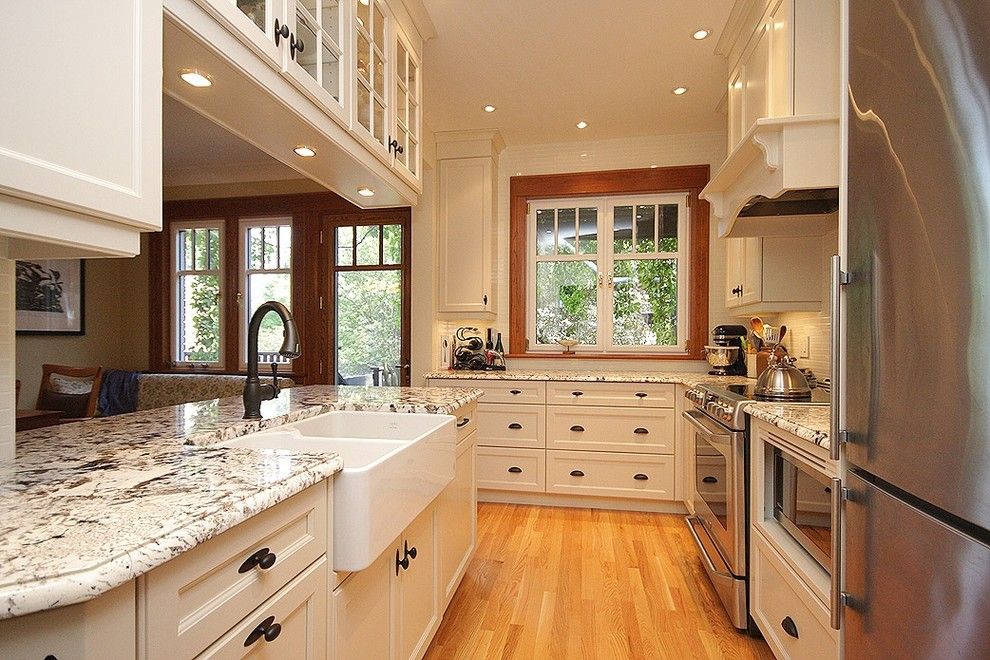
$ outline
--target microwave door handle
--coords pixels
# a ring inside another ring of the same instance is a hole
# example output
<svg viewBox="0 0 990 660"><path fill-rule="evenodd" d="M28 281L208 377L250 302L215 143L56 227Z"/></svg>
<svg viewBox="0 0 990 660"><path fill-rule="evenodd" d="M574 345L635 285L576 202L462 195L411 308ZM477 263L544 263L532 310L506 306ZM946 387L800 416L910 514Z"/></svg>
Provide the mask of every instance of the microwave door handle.
<svg viewBox="0 0 990 660"><path fill-rule="evenodd" d="M694 427L704 435L706 441L715 444L727 445L731 444L731 439L728 434L715 431L702 422L697 416L697 414L692 414L692 411L686 411L682 413L683 418L690 422Z"/></svg>

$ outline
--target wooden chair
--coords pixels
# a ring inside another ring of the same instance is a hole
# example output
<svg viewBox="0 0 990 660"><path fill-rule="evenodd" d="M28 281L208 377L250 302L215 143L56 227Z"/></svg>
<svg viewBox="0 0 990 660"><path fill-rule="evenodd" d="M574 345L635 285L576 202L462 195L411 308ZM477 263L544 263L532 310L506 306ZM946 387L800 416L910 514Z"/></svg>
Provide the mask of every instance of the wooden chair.
<svg viewBox="0 0 990 660"><path fill-rule="evenodd" d="M93 417L98 403L102 373L102 367L75 367L63 365L43 364L42 369L43 373L36 408L40 410L61 410L67 415L60 422L71 421ZM74 393L59 392L53 387L51 379L52 375L62 376L71 381L91 380L91 387L88 392Z"/></svg>

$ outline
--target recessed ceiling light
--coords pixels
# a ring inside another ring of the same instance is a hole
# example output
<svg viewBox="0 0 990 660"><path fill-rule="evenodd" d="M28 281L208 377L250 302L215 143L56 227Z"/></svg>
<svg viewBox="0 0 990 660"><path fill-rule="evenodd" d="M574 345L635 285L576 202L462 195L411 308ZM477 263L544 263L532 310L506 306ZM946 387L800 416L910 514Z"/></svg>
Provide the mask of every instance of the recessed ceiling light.
<svg viewBox="0 0 990 660"><path fill-rule="evenodd" d="M375 192L373 189L366 187L362 187L357 190L358 194L365 197L369 197L374 196Z"/></svg>
<svg viewBox="0 0 990 660"><path fill-rule="evenodd" d="M316 151L309 147L304 145L296 146L293 151L299 156L307 158L316 156Z"/></svg>
<svg viewBox="0 0 990 660"><path fill-rule="evenodd" d="M578 122L577 122L576 126L578 129L582 129L586 128L588 125L587 121L582 120Z"/></svg>
<svg viewBox="0 0 990 660"><path fill-rule="evenodd" d="M360 3L366 6L367 6L370 4L370 0L360 0Z"/></svg>
<svg viewBox="0 0 990 660"><path fill-rule="evenodd" d="M580 155L580 157L587 157L589 153L583 152Z"/></svg>
<svg viewBox="0 0 990 660"><path fill-rule="evenodd" d="M192 86L202 88L212 86L212 81L208 75L194 69L186 69L179 72L180 78L188 84Z"/></svg>
<svg viewBox="0 0 990 660"><path fill-rule="evenodd" d="M490 113L494 112L496 110L496 106L490 104L486 104L483 108L485 112Z"/></svg>
<svg viewBox="0 0 990 660"><path fill-rule="evenodd" d="M651 164L650 167L654 169L659 167L659 165L655 164Z"/></svg>
<svg viewBox="0 0 990 660"><path fill-rule="evenodd" d="M685 94L688 90L688 87L679 86L677 87L676 87L671 90L674 95L681 95Z"/></svg>
<svg viewBox="0 0 990 660"><path fill-rule="evenodd" d="M691 36L696 40L702 40L706 38L710 35L711 31L707 29L702 28L695 31Z"/></svg>

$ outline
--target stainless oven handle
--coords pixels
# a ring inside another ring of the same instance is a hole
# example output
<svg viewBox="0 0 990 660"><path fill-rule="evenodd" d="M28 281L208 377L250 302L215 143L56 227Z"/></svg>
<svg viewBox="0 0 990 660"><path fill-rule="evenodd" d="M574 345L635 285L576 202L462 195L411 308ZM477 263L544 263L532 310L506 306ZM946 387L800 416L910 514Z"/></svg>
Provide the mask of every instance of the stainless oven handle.
<svg viewBox="0 0 990 660"><path fill-rule="evenodd" d="M719 571L714 564L708 554L700 538L695 530L693 522L703 523L698 516L687 516L685 519L690 532L696 544L699 549L704 561L707 565L708 570L713 574L722 577L730 579L734 579L733 574L723 571Z"/></svg>
<svg viewBox="0 0 990 660"><path fill-rule="evenodd" d="M715 444L731 444L731 439L729 434L716 430L707 425L712 423L707 421L707 417L695 411L684 411L681 416L691 423L697 429L704 434L706 440Z"/></svg>
<svg viewBox="0 0 990 660"><path fill-rule="evenodd" d="M844 602L841 590L842 585L841 576L841 528L843 493L842 481L837 478L831 478L831 560L832 564L830 579L830 621L832 629L839 630L841 621L841 612Z"/></svg>
<svg viewBox="0 0 990 660"><path fill-rule="evenodd" d="M841 255L835 255L831 257L830 302L830 334L831 354L830 377L830 416L829 433L830 447L829 452L831 460L838 461L840 456L840 415L839 404L841 389L841 369L840 365L841 343L841 287L845 279L841 267Z"/></svg>

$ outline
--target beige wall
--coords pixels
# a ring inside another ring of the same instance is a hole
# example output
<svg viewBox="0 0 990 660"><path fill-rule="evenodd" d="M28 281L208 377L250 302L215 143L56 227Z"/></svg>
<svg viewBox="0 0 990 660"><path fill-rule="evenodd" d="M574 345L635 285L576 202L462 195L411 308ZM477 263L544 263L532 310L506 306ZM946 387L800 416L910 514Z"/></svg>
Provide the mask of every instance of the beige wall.
<svg viewBox="0 0 990 660"><path fill-rule="evenodd" d="M148 287L146 245L146 238L142 243L142 255L131 259L86 259L85 274L85 336L18 336L16 340L16 374L22 385L18 408L34 408L40 383L42 363L53 363L81 366L99 365L106 367L140 370L148 368Z"/></svg>
<svg viewBox="0 0 990 660"><path fill-rule="evenodd" d="M709 133L507 147L500 156L498 181L497 222L496 294L497 316L495 323L469 320L437 321L434 337L452 332L460 325L492 326L498 332L503 332L503 343L508 345L508 325L509 180L511 176L639 168L709 164L713 174L725 159L726 135L721 132ZM622 360L555 360L542 358L510 361L509 368L573 368L649 370L700 370L709 368L706 362ZM717 223L713 218L710 222L711 244L709 270L710 288L709 327L733 320L724 305L720 283L725 279L725 260L723 242L716 237ZM432 364L436 364L438 350L434 347Z"/></svg>

